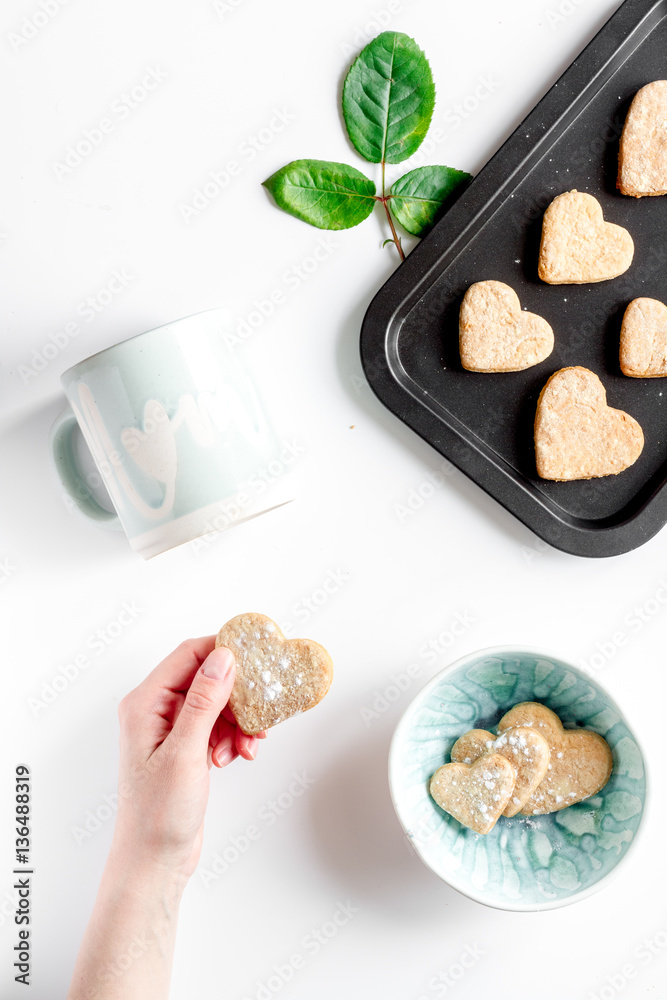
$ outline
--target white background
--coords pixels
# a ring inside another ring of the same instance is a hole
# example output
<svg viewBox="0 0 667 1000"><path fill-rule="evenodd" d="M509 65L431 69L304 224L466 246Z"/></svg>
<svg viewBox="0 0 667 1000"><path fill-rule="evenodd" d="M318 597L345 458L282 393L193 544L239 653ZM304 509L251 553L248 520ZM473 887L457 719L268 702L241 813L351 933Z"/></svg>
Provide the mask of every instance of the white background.
<svg viewBox="0 0 667 1000"><path fill-rule="evenodd" d="M175 999L238 1000L262 996L261 985L297 952L306 964L279 993L295 1000L348 996L408 1000L446 995L433 987L468 947L481 957L446 994L462 999L519 988L548 1000L564 997L665 997L666 949L648 959L643 940L665 942L664 800L656 793L642 846L607 889L582 903L543 914L506 914L470 902L436 879L408 849L389 802L385 764L392 730L403 707L431 675L465 652L505 641L532 645L590 664L637 727L659 788L664 754L666 533L626 556L596 562L552 551L458 472L408 516L403 509L439 467L439 456L383 408L363 381L358 356L358 329L369 300L398 263L379 213L355 230L334 234L329 253L295 289L284 276L312 255L321 233L277 210L259 183L290 159L307 156L347 161L376 176L350 147L339 121L339 88L352 54L383 26L407 31L426 49L438 88L434 121L445 137L428 159L476 172L616 8L615 0L479 0L458 4L433 0L358 2L235 0L234 5L167 0L71 0L25 43L11 43L38 4L6 0L1 13L2 100L0 540L3 649L0 894L0 996L63 997L113 831L110 818L81 843L76 836L117 787L117 703L167 652L188 635L212 633L238 611L259 610L328 646L337 667L332 693L316 711L272 732L255 764L241 761L213 777L201 866L205 868L253 823L260 838L207 888L196 874L183 902L172 990ZM159 324L221 304L240 322L277 288L285 299L239 347L258 378L281 435L303 448L296 463L298 502L233 529L198 552L188 545L145 564L121 536L96 529L68 509L50 464L46 435L62 404L59 373L92 352ZM34 773L34 985L28 990L13 983L11 791L15 763L27 761ZM239 174L188 223L180 207L232 159L242 165ZM59 179L53 165L104 117L114 126L88 158ZM35 712L30 703L80 653L90 663L46 709ZM132 279L89 323L81 314L80 303L104 290L115 268ZM152 67L166 77L124 118L111 109ZM334 916L341 903L357 911L317 955L304 938ZM24 372L51 337L75 321L79 331L38 374ZM95 632L113 625L125 601L142 610L102 653L93 650ZM264 818L297 772L313 782L272 825ZM408 689L385 710L382 693L411 662L421 668ZM452 111L486 82L486 96L465 120ZM290 119L281 132L270 130L276 108ZM250 160L247 144L264 129L262 149ZM458 638L449 631L458 616L469 622ZM623 987L621 969L629 962L637 974ZM439 653L426 659L422 648L433 640ZM620 629L627 638L621 649L611 639ZM303 599L322 604L311 614Z"/></svg>

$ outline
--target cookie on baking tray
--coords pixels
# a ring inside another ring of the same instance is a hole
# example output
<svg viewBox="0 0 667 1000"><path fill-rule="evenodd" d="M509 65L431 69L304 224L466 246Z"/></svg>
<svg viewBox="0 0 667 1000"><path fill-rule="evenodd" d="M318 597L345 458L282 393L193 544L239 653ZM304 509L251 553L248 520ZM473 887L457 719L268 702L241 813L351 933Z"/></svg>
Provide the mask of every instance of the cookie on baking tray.
<svg viewBox="0 0 667 1000"><path fill-rule="evenodd" d="M551 354L554 344L552 327L541 316L522 310L518 296L510 286L497 280L484 280L475 283L467 289L462 302L459 315L459 343L462 366L467 370L486 373L519 371L538 364Z"/></svg>
<svg viewBox="0 0 667 1000"><path fill-rule="evenodd" d="M622 372L627 376L641 378L667 377L667 306L659 300L641 297L631 301L626 309L621 326L619 361Z"/></svg>
<svg viewBox="0 0 667 1000"><path fill-rule="evenodd" d="M537 472L540 477L549 480L563 481L595 478L619 473L633 464L642 452L644 439L641 427L633 417L623 411L609 407L606 401L606 391L598 376L584 367L575 366L561 369L552 375L540 393L537 406L534 429L535 448Z"/></svg>
<svg viewBox="0 0 667 1000"><path fill-rule="evenodd" d="M636 93L626 118L620 141L617 186L622 194L635 197L663 195L667 192L667 80L658 80L645 85Z"/></svg>
<svg viewBox="0 0 667 1000"><path fill-rule="evenodd" d="M605 221L601 205L592 195L574 190L558 195L544 212L538 267L538 277L548 284L589 283L612 279L625 272L630 266L634 253L634 243L628 231L622 227Z"/></svg>

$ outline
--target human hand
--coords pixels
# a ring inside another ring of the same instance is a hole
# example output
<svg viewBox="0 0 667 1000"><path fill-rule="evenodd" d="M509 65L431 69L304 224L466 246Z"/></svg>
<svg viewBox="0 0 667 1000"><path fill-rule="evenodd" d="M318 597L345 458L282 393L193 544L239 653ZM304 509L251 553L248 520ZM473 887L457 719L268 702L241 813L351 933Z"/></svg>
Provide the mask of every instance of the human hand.
<svg viewBox="0 0 667 1000"><path fill-rule="evenodd" d="M135 689L125 696L119 706L120 738L119 804L112 854L128 863L159 866L189 878L196 866L201 848L204 816L209 792L209 771L212 764L222 768L239 755L249 760L255 759L259 738L243 735L227 703L236 677L234 655L225 647L215 648L215 636L185 641L161 662Z"/></svg>

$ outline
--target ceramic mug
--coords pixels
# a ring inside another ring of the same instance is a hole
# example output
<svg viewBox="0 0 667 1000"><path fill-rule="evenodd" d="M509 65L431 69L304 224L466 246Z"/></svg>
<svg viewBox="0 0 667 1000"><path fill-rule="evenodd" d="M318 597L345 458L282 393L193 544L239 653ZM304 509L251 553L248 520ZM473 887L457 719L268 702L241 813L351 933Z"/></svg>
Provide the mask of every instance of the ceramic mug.
<svg viewBox="0 0 667 1000"><path fill-rule="evenodd" d="M280 473L280 447L252 382L234 349L224 340L229 318L224 310L210 310L141 334L85 359L63 373L61 380L69 403L51 429L51 450L62 484L79 511L103 527L124 528L132 548L146 558L291 500ZM99 504L76 459L74 432L79 426L114 506L114 514Z"/></svg>

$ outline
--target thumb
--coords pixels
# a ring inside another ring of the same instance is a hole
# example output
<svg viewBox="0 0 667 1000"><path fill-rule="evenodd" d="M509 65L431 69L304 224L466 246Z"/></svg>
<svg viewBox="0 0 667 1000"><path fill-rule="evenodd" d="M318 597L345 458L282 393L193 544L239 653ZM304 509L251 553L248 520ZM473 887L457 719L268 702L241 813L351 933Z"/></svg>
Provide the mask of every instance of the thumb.
<svg viewBox="0 0 667 1000"><path fill-rule="evenodd" d="M227 647L218 647L212 651L204 661L194 677L172 731L175 738L193 752L199 749L206 751L214 724L228 701L234 684L236 667L234 655Z"/></svg>

